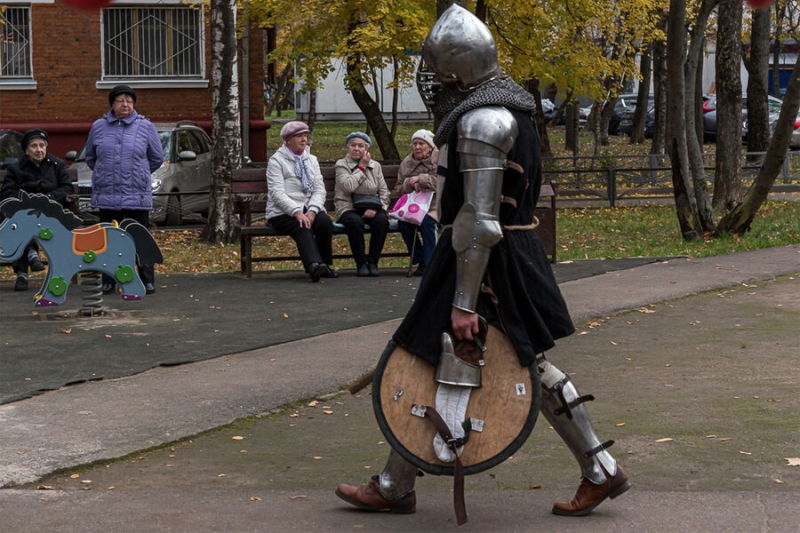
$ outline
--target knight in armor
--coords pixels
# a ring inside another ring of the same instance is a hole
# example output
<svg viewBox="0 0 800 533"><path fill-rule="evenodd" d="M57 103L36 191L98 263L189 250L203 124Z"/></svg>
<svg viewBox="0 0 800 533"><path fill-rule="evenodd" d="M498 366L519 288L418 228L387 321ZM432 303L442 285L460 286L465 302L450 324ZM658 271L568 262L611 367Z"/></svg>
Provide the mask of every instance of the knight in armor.
<svg viewBox="0 0 800 533"><path fill-rule="evenodd" d="M585 516L607 498L615 498L631 488L627 476L607 450L614 441L600 442L583 403L594 398L580 395L568 376L544 358L544 352L553 347L556 340L572 334L575 329L542 245L535 232L534 212L541 184L540 142L534 120L535 99L499 68L495 42L487 27L466 9L454 4L436 22L424 43L417 84L421 94L441 122L434 140L439 149L439 215L444 229L410 311L392 338L399 346L437 366L437 382L449 383L439 379L451 342L470 341L479 333L479 317L485 318L508 336L523 366L537 365L542 394L540 410L574 455L581 469L581 483L573 499L554 502L552 513L567 516ZM416 504L414 485L419 470L393 449L381 474L363 486L338 485L337 496L364 510L414 513Z"/></svg>

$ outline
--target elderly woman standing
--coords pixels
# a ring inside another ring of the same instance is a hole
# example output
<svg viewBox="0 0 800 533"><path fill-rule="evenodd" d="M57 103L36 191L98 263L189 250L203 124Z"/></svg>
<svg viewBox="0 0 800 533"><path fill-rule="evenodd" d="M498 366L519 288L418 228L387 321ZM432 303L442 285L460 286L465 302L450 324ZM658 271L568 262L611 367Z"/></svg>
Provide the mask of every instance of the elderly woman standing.
<svg viewBox="0 0 800 533"><path fill-rule="evenodd" d="M387 213L390 199L390 194L382 172L381 165L372 159L369 150L371 143L370 137L363 132L353 132L346 137L347 156L335 163L335 174L336 178L334 200L337 221L345 227L352 253L357 265L357 276L379 276L378 263L388 232L389 222ZM364 237L365 227L368 223L371 229L371 235L368 255L365 250Z"/></svg>
<svg viewBox="0 0 800 533"><path fill-rule="evenodd" d="M422 129L415 132L412 136L412 152L402 161L398 170L398 179L396 188L399 193L406 194L413 191L436 190L438 151L434 144L432 131ZM420 226L402 221L398 221L398 228L401 233L410 253L413 249L412 263L419 265L414 272L414 276L422 276L429 263L436 245L438 218L434 199ZM419 235L422 239L422 245L419 244Z"/></svg>
<svg viewBox="0 0 800 533"><path fill-rule="evenodd" d="M108 99L110 109L99 119L94 122L90 130L86 146L85 157L86 164L93 170L91 206L98 209L100 222L120 222L128 217L149 228L149 215L153 205L151 173L161 167L164 159L161 142L155 126L147 119L135 111L136 92L128 85L118 85L111 89ZM136 265L147 294L155 293L155 265ZM114 291L116 283L113 278L103 275L102 293L107 294Z"/></svg>
<svg viewBox="0 0 800 533"><path fill-rule="evenodd" d="M313 282L318 282L322 277L331 278L339 277L331 268L333 224L325 209L326 191L317 158L310 154L308 140L309 128L303 121L290 121L279 132L284 144L270 157L267 168L268 198L266 218L270 225L281 233L289 236L295 241L305 269Z"/></svg>

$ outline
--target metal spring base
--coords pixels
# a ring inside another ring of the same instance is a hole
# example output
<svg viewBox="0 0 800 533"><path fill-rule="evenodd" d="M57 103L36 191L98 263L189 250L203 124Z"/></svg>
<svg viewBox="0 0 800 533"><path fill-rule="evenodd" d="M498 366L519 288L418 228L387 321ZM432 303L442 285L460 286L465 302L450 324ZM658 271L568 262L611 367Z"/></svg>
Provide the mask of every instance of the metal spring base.
<svg viewBox="0 0 800 533"><path fill-rule="evenodd" d="M80 315L86 317L100 316L107 313L103 304L102 281L102 275L98 272L90 271L80 273L80 283L82 294L82 306L79 310Z"/></svg>

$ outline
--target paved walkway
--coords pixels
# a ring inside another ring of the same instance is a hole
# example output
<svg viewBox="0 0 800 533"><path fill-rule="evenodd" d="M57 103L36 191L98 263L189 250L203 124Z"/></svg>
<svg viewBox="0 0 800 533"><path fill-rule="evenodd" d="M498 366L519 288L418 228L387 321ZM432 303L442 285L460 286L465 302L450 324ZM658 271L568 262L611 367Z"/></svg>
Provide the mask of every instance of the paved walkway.
<svg viewBox="0 0 800 533"><path fill-rule="evenodd" d="M604 504L589 518L573 521L548 514L552 500L569 495L578 484L573 463L542 423L517 456L500 467L467 479L469 522L462 531L568 531L577 525L586 531L797 531L800 527L800 471L785 460L800 457L797 347L800 312L800 245L703 259L675 259L562 283L562 288L580 331L553 350L551 359L572 373L582 390L599 398L591 407L599 431L618 439L614 451L631 475L635 488L622 498ZM402 517L349 511L332 493L336 480L359 483L379 470L386 451L371 415L368 391L357 396L334 395L348 380L375 362L398 319L180 366L161 367L130 377L89 382L1 406L0 507L5 531L395 531L455 529L448 478L425 477L420 483L418 513ZM243 418L272 412L276 414L200 436L168 448L144 454L142 450L177 441ZM127 462L79 470L79 465L136 453ZM331 405L331 416L295 402L316 397ZM67 472L41 481L58 490L35 490L37 480L57 470ZM742 409L741 398L766 399ZM659 448L664 442L677 442L672 448Z"/></svg>

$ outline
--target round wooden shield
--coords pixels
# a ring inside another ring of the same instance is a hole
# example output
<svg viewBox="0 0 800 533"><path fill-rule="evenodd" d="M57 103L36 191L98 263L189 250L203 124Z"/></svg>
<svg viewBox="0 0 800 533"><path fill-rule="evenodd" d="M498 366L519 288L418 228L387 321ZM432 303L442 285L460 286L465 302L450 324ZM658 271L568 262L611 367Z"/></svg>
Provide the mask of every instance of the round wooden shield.
<svg viewBox="0 0 800 533"><path fill-rule="evenodd" d="M534 367L522 367L507 335L490 325L486 340L485 365L481 371L481 386L472 389L466 413L473 423L473 428L460 456L466 474L478 473L500 464L520 448L533 430L539 411L541 396L538 373ZM415 406L435 406L436 393L439 383L434 380L435 367L390 340L377 365L373 381L373 406L380 428L391 446L407 460L422 470L435 475L453 475L454 463L445 463L439 460L434 451L433 442L436 431L431 420L411 413Z"/></svg>

